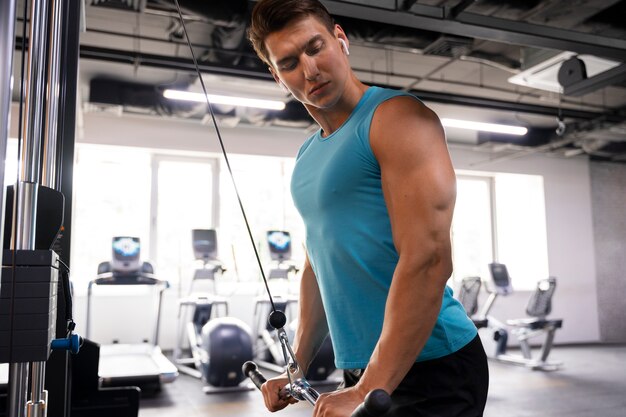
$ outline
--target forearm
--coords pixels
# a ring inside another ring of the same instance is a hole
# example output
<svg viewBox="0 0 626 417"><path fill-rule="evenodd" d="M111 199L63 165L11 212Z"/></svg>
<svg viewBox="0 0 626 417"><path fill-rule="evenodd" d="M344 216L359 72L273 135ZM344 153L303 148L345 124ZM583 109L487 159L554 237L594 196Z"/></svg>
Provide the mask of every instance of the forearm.
<svg viewBox="0 0 626 417"><path fill-rule="evenodd" d="M328 329L326 317L321 298L320 292L314 272L307 261L304 267L301 280L299 302L298 326L294 340L294 352L303 372L306 373L309 366L315 355L328 333Z"/></svg>
<svg viewBox="0 0 626 417"><path fill-rule="evenodd" d="M366 370L359 384L359 390L364 394L376 388L381 388L390 393L395 390L414 363L430 336L440 311L445 282L450 273L446 262L442 261L429 262L417 268L411 266L401 260L395 271L386 306L382 332Z"/></svg>

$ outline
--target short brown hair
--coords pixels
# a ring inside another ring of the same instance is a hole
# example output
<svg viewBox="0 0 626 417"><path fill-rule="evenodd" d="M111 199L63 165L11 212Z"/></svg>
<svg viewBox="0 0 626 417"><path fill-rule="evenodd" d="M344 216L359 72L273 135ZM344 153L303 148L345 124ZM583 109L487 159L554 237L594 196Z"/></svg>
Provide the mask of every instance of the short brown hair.
<svg viewBox="0 0 626 417"><path fill-rule="evenodd" d="M265 40L268 35L272 33L283 29L291 22L311 16L316 17L328 29L331 34L334 32L335 22L326 8L319 0L262 0L257 2L253 10L250 28L248 30L248 37L256 53L262 60L271 66L265 44Z"/></svg>

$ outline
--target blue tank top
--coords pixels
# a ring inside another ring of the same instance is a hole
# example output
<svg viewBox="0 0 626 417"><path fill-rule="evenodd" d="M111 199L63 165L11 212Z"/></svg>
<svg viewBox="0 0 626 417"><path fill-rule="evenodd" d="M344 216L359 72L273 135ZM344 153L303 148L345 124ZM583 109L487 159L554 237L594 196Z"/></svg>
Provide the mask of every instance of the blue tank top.
<svg viewBox="0 0 626 417"><path fill-rule="evenodd" d="M349 117L338 130L326 137L321 137L321 130L309 138L299 151L291 182L293 200L305 223L307 251L320 288L335 353L336 366L343 369L365 368L381 333L386 300L395 268L399 257L392 240L391 225L381 186L381 170L370 146L369 134L371 119L379 104L387 100L408 93L375 87L369 87ZM452 296L452 290L446 286L440 311L434 330L416 361L429 360L455 352L474 338L478 332L462 307Z"/></svg>

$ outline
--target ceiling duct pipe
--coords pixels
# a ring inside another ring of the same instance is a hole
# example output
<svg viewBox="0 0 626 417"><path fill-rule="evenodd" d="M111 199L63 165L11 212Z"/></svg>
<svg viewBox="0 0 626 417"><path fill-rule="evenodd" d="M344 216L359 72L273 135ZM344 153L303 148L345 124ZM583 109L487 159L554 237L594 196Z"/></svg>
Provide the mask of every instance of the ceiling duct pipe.
<svg viewBox="0 0 626 417"><path fill-rule="evenodd" d="M230 52L228 51L237 52L241 50L245 39L248 17L249 19L248 4L247 0L214 0L210 1L198 0L179 0L180 6L189 14L195 14L206 18L214 27L211 36L211 45L216 48L206 53L201 59L207 61L235 65L239 63L242 55Z"/></svg>

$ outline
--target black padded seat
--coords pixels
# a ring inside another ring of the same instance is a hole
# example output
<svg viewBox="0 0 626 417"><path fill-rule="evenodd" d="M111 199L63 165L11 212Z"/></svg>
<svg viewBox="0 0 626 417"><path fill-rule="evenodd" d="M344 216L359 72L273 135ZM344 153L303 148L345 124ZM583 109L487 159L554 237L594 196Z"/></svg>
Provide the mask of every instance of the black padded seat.
<svg viewBox="0 0 626 417"><path fill-rule="evenodd" d="M562 327L562 319L549 320L538 318L525 318L523 319L507 320L507 324L512 326L528 328L532 330L543 329L550 327L557 329Z"/></svg>
<svg viewBox="0 0 626 417"><path fill-rule="evenodd" d="M484 318L485 319L472 319L473 322L475 326L479 329L488 327L489 321L488 323L488 319Z"/></svg>

